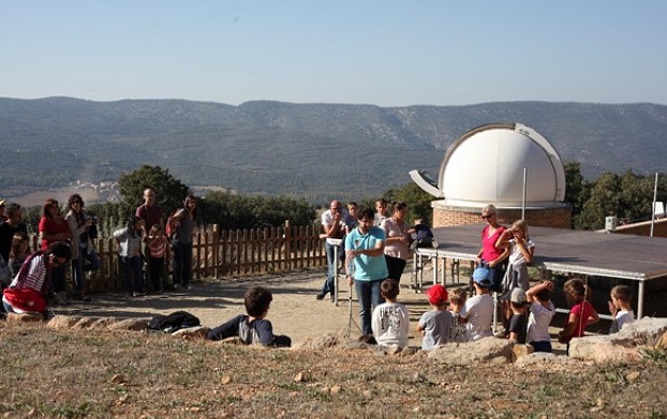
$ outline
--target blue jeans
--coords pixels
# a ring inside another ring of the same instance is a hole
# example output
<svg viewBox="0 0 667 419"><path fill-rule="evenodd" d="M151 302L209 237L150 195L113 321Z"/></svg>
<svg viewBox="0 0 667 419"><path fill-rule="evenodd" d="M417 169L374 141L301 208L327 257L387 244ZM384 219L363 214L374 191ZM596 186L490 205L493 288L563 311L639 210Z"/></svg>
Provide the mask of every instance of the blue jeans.
<svg viewBox="0 0 667 419"><path fill-rule="evenodd" d="M78 258L72 261L72 273L75 286L79 292L84 291L84 271L95 271L99 269L101 265L100 259L94 250L91 249L89 254L85 248L79 248ZM86 260L90 261L88 265L84 264Z"/></svg>
<svg viewBox="0 0 667 419"><path fill-rule="evenodd" d="M192 274L192 270L193 248L192 243L184 243L177 240L172 241L174 255L173 264L173 279L174 285L179 284L185 286L189 284Z"/></svg>
<svg viewBox="0 0 667 419"><path fill-rule="evenodd" d="M504 275L507 268L507 264L503 262L491 268L486 261L482 260L480 265L489 269L490 273L489 276L490 276L491 284L490 290L493 292L501 292L502 284Z"/></svg>
<svg viewBox="0 0 667 419"><path fill-rule="evenodd" d="M384 300L381 295L380 286L383 280L368 281L356 280L354 282L360 309L360 315L362 334L365 335L372 335L371 318L373 309L384 302Z"/></svg>
<svg viewBox="0 0 667 419"><path fill-rule="evenodd" d="M339 262L335 260L334 250L337 246L332 245L326 242L325 247L327 259L327 278L323 286L321 293L325 295L329 293L333 294L335 290L334 285L334 278L335 264ZM338 253L339 259L344 258L343 245L342 247L342 243L338 248Z"/></svg>
<svg viewBox="0 0 667 419"><path fill-rule="evenodd" d="M140 256L127 257L121 256L121 262L124 270L126 290L130 292L143 292L143 277L142 273L143 262Z"/></svg>

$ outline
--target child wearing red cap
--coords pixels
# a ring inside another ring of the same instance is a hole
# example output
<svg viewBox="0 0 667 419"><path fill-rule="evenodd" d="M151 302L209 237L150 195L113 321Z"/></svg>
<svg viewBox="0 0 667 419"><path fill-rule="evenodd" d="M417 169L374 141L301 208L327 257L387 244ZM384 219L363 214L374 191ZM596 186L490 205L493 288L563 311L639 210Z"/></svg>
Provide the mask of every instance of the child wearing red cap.
<svg viewBox="0 0 667 419"><path fill-rule="evenodd" d="M446 288L443 285L437 284L426 290L426 295L433 310L424 313L421 317L418 323L417 329L423 336L421 347L424 350L431 350L443 344L447 343L452 321L452 316L451 312L447 311L448 295Z"/></svg>

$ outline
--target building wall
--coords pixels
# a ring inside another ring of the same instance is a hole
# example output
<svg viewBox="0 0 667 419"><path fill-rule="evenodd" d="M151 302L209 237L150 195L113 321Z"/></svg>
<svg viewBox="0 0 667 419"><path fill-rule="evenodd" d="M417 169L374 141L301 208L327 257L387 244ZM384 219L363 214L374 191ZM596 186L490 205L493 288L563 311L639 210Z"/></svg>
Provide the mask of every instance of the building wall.
<svg viewBox="0 0 667 419"><path fill-rule="evenodd" d="M619 226L614 229L612 233L619 234L626 234L644 236L650 236L651 222L649 221L644 222L626 225ZM655 221L654 226L653 237L667 237L667 218L663 218Z"/></svg>
<svg viewBox="0 0 667 419"><path fill-rule="evenodd" d="M442 205L434 201L433 206L433 227L443 227L477 223L482 222L480 208L458 207ZM571 228L571 208L568 204L553 208L530 208L526 209L526 220L529 226L539 226L561 228ZM498 219L501 224L509 225L515 221L521 219L521 208L515 208L505 209L503 208L497 208L498 214Z"/></svg>

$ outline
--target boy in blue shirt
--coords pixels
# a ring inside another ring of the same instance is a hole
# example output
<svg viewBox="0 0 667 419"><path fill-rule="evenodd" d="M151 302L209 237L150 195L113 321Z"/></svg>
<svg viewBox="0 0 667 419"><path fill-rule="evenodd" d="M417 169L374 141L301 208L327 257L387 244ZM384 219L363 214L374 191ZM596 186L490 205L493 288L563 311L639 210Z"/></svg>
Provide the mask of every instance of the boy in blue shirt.
<svg viewBox="0 0 667 419"><path fill-rule="evenodd" d="M247 315L238 315L225 323L209 331L207 335L207 339L214 340L222 340L231 337L238 336L244 344L260 344L264 346L279 347L291 347L291 339L285 335L273 335L271 322L265 319L267 315L272 299L272 293L266 289L261 287L252 287L244 294L244 304L246 309Z"/></svg>

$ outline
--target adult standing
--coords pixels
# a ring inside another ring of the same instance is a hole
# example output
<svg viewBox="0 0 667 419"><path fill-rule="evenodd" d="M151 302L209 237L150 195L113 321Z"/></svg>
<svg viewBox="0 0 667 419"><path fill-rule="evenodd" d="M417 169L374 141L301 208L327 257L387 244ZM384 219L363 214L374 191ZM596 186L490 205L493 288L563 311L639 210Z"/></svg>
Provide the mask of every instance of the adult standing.
<svg viewBox="0 0 667 419"><path fill-rule="evenodd" d="M174 258L173 265L173 274L174 288L191 289L190 283L192 275L193 243L192 238L197 216L197 210L198 204L196 196L188 195L184 201L184 207L178 210L174 215L169 218L168 222L173 224L175 228L172 244Z"/></svg>
<svg viewBox="0 0 667 419"><path fill-rule="evenodd" d="M62 267L70 259L71 255L70 247L64 242L53 242L44 250L38 250L29 256L8 288L3 291L2 302L6 312L25 313L39 313L46 316L46 296L49 286L49 277L57 267Z"/></svg>
<svg viewBox="0 0 667 419"><path fill-rule="evenodd" d="M482 266L490 270L489 277L491 280L491 291L499 291L506 268L505 262L509 254L509 248L498 248L496 245L500 236L502 235L506 228L498 223L497 216L497 209L492 205L488 205L481 210L482 219L486 220L487 224L483 229L481 234L482 246L477 256L477 263Z"/></svg>
<svg viewBox="0 0 667 419"><path fill-rule="evenodd" d="M38 229L41 241L41 248L44 252L53 242L62 242L71 240L72 236L67 223L63 217L61 209L57 200L50 198L44 202L42 216L39 222ZM53 291L55 293L58 304L64 305L68 304L66 293L65 274L65 267L60 263L58 266L54 266L51 271L51 279Z"/></svg>
<svg viewBox="0 0 667 419"><path fill-rule="evenodd" d="M374 215L374 225L380 227L383 220L387 218L387 202L383 197L375 201L375 207L376 211Z"/></svg>
<svg viewBox="0 0 667 419"><path fill-rule="evenodd" d="M143 195L144 203L136 208L135 215L139 218L143 219L145 223L145 229L148 233L153 225L157 224L164 229L164 213L160 206L156 202L156 193L154 189L149 187L144 190Z"/></svg>
<svg viewBox="0 0 667 419"><path fill-rule="evenodd" d="M346 224L348 232L357 227L358 226L359 208L357 202L351 201L346 204L348 214L346 218Z"/></svg>
<svg viewBox="0 0 667 419"><path fill-rule="evenodd" d="M4 220L0 220L0 254L5 261L8 261L13 239L15 233L20 232L27 234L27 230L26 226L22 221L22 209L20 204L12 202L5 203L4 212Z"/></svg>
<svg viewBox="0 0 667 419"><path fill-rule="evenodd" d="M325 238L325 248L327 259L327 277L320 293L316 295L316 300L322 300L329 292L333 296L335 289L334 281L335 265L339 262L335 258L336 249L338 249L339 256L343 257L342 249L343 249L342 243L335 244L332 240L339 240L343 238L347 231L346 226L347 218L343 212L343 206L341 202L337 200L332 200L328 209L321 214L321 221L323 233L320 237Z"/></svg>
<svg viewBox="0 0 667 419"><path fill-rule="evenodd" d="M345 242L347 261L346 266L348 270L347 274L348 286L354 284L359 303L362 334L360 340L369 343L374 343L372 332L371 317L373 309L383 302L380 288L382 281L388 277L387 265L384 257L385 235L381 228L374 226L374 213L372 209L366 208L361 211L358 226L347 235Z"/></svg>
<svg viewBox="0 0 667 419"><path fill-rule="evenodd" d="M159 225L164 232L165 223L164 225L165 218L164 213L160 206L157 203L157 196L155 190L151 187L147 187L143 192L143 197L144 203L135 209L135 216L144 220L145 224L144 236L142 238L145 244L143 251L144 255L148 255L150 254L147 243L148 239L148 233L154 225ZM147 284L152 284L153 282L150 276L150 269L145 269L147 280ZM165 262L163 270L168 266ZM163 277L167 277L165 272Z"/></svg>
<svg viewBox="0 0 667 419"><path fill-rule="evenodd" d="M68 206L69 210L65 218L72 237L71 245L72 261L72 277L80 299L84 301L91 301L86 291L85 276L84 272L89 271L95 271L99 269L101 265L100 259L96 253L88 231L93 224L93 219L84 209L85 204L82 198L79 194L72 194L68 200ZM84 263L88 260L88 264Z"/></svg>
<svg viewBox="0 0 667 419"><path fill-rule="evenodd" d="M6 221L5 212L6 200L2 199L0 199L0 223Z"/></svg>
<svg viewBox="0 0 667 419"><path fill-rule="evenodd" d="M408 211L408 207L406 203L402 201L394 202L392 216L383 220L381 225L386 237L386 245L384 251L388 272L388 277L399 282L403 273L406 263L410 256L410 247L411 235L407 232L411 227L407 224L406 217Z"/></svg>

